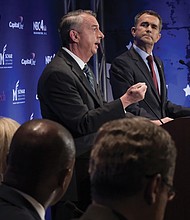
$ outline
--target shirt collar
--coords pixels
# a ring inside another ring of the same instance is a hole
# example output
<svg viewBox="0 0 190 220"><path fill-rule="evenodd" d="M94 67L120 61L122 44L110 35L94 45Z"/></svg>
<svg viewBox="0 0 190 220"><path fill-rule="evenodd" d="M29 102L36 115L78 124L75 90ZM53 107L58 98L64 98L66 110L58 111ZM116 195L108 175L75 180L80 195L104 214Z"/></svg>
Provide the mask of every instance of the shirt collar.
<svg viewBox="0 0 190 220"><path fill-rule="evenodd" d="M148 61L146 60L147 56L152 55L154 55L152 53L150 54L147 53L138 47L134 44L133 43L133 47L135 50L141 57L144 61Z"/></svg>
<svg viewBox="0 0 190 220"><path fill-rule="evenodd" d="M23 192L21 192L21 191L14 188L13 189L23 196L25 199L29 201L36 210L37 211L39 215L42 220L45 220L45 210L44 208L39 202L29 195Z"/></svg>
<svg viewBox="0 0 190 220"><path fill-rule="evenodd" d="M72 55L72 57L77 63L80 67L82 70L84 68L85 64L82 60L68 49L66 47L62 47L62 49L66 51L71 57Z"/></svg>

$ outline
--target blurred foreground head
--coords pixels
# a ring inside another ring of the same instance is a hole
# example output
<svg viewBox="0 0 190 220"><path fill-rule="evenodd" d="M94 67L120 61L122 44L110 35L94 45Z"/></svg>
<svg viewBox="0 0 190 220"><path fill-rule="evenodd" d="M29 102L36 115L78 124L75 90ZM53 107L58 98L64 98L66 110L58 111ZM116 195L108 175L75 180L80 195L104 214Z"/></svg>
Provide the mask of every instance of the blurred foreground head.
<svg viewBox="0 0 190 220"><path fill-rule="evenodd" d="M163 219L164 212L167 202L172 199L174 194L171 188L173 181L176 157L176 149L173 141L168 133L163 128L152 123L147 119L138 117L134 118L122 119L109 122L103 125L99 130L91 155L89 171L91 180L92 197L95 202L113 208L117 211L126 210L122 214L129 219L138 219L138 215L142 219L146 219L148 215L150 219ZM131 213L133 209L141 211ZM137 218L130 218L135 215ZM137 208L132 209L133 206Z"/></svg>
<svg viewBox="0 0 190 220"><path fill-rule="evenodd" d="M75 158L75 148L72 136L71 135L68 130L58 123L44 119L40 119L38 120L32 120L21 125L13 137L8 158L8 167L4 179L4 183L17 189L33 197L45 207L58 201L62 197L66 190L70 181L72 175Z"/></svg>

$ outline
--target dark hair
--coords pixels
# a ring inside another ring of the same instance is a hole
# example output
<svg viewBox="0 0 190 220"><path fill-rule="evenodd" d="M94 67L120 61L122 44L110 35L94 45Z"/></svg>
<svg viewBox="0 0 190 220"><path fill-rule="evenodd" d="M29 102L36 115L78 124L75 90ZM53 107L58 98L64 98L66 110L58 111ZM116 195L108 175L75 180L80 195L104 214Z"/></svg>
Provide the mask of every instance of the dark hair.
<svg viewBox="0 0 190 220"><path fill-rule="evenodd" d="M156 12L152 10L145 10L141 12L140 12L135 16L134 20L134 24L135 28L138 22L139 17L144 14L146 14L154 16L158 18L160 22L159 30L161 31L162 27L162 19L160 15Z"/></svg>
<svg viewBox="0 0 190 220"><path fill-rule="evenodd" d="M143 189L143 181L146 176L150 176L158 173L162 175L163 178L167 180L170 170L175 168L176 149L173 141L167 131L144 118L138 117L139 118L123 119L117 120L104 124L99 130L91 155L89 170L91 181L92 198L96 200L96 198L100 198L117 199L134 195Z"/></svg>
<svg viewBox="0 0 190 220"><path fill-rule="evenodd" d="M67 47L70 42L70 40L69 33L71 29L75 29L77 30L79 29L82 22L83 22L83 18L80 16L83 14L88 14L93 16L96 17L96 15L93 11L89 10L85 10L79 9L80 10L72 11L68 13L62 17L60 22L58 31L59 31L61 39L62 45L63 46Z"/></svg>

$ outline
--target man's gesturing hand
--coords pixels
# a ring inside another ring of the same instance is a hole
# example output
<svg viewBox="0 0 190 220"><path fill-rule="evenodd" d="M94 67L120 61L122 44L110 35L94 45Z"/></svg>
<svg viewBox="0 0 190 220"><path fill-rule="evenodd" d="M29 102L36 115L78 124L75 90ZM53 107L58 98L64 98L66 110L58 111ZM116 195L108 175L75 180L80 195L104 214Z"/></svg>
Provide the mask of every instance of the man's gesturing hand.
<svg viewBox="0 0 190 220"><path fill-rule="evenodd" d="M125 108L131 104L135 103L144 99L147 88L146 84L144 83L137 83L130 87L122 97L120 97L120 99L122 103L124 108Z"/></svg>

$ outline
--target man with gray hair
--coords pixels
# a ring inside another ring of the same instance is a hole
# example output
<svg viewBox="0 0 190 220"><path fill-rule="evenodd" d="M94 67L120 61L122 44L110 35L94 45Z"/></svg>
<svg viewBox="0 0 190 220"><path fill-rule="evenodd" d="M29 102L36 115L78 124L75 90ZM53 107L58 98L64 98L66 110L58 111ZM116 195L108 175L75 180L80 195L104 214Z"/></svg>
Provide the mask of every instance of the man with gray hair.
<svg viewBox="0 0 190 220"><path fill-rule="evenodd" d="M38 94L42 116L44 118L56 121L63 125L70 131L74 138L76 146L76 163L74 175L66 195L60 203L53 207L53 219L56 220L68 219L64 211L64 203L67 199L73 202L84 211L91 201L88 171L89 155L97 131L101 125L108 121L121 118L134 116L132 114L125 111L125 107L144 99L147 87L145 83L141 82L132 86L118 99L108 103L104 101L98 84L92 71L87 64L92 56L97 53L99 47L104 35L101 31L98 22L96 18L96 14L89 10L79 10L68 12L62 18L59 27L59 32L61 40L62 46L50 63L45 68L38 82Z"/></svg>

